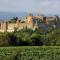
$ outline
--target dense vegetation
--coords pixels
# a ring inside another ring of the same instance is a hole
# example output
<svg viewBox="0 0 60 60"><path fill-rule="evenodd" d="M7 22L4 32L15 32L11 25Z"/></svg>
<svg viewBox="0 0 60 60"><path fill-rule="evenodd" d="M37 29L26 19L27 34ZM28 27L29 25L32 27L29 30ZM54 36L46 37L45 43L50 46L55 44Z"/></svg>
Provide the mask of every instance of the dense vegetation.
<svg viewBox="0 0 60 60"><path fill-rule="evenodd" d="M18 32L16 28L14 32L9 32L11 33L7 32L3 32L5 33L0 32L0 46L58 46L59 45L60 47L60 29L50 30L43 30L39 29L41 30L36 30L34 31L30 29L23 29L19 31Z"/></svg>
<svg viewBox="0 0 60 60"><path fill-rule="evenodd" d="M28 47L30 46L24 46L26 47L22 46L24 47L19 46L21 47L0 47L0 60L60 60L60 47L59 46L55 46L54 48L54 46L50 47L51 46L47 47L49 46L42 46L44 47L40 46L42 47L32 46Z"/></svg>

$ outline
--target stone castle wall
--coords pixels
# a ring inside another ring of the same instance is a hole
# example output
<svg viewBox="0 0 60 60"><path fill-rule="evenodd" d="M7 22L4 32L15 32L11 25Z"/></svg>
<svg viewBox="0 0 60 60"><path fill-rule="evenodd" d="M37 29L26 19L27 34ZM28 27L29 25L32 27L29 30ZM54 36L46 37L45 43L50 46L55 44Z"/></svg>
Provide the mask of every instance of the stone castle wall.
<svg viewBox="0 0 60 60"><path fill-rule="evenodd" d="M21 29L25 28L25 27L29 28L34 29L35 26L33 24L33 17L32 16L28 16L27 19L27 21L22 22L24 23L18 21L20 20L17 20L16 23L9 23L8 21L6 22L1 22L0 25L0 31L2 32L6 32L4 31L10 32L14 31L14 28Z"/></svg>

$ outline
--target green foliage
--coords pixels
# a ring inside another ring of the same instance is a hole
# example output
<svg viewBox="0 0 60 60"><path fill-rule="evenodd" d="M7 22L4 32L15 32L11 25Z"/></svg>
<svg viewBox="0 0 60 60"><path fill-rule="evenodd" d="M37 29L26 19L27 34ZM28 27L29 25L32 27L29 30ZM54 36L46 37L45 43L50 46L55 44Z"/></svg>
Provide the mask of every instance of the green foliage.
<svg viewBox="0 0 60 60"><path fill-rule="evenodd" d="M14 17L8 22L11 23L16 23L16 22L18 19L18 17Z"/></svg>
<svg viewBox="0 0 60 60"><path fill-rule="evenodd" d="M42 46L44 47L40 46L41 47L35 46L21 46L23 47L19 46L21 47L0 47L0 60L60 60L60 47L58 46Z"/></svg>
<svg viewBox="0 0 60 60"><path fill-rule="evenodd" d="M8 46L10 44L8 43L9 37L9 33L0 33L0 46Z"/></svg>
<svg viewBox="0 0 60 60"><path fill-rule="evenodd" d="M12 17L14 18L10 20L16 20L14 21L18 20L18 17Z"/></svg>
<svg viewBox="0 0 60 60"><path fill-rule="evenodd" d="M43 44L42 39L40 35L41 34L34 33L31 35L32 45L39 45L37 46L41 45L40 46Z"/></svg>
<svg viewBox="0 0 60 60"><path fill-rule="evenodd" d="M1 31L0 34L0 46L17 46L15 45L22 46L33 46L31 45L36 46L60 46L60 29L56 29L48 32L44 30L36 30L34 31L30 29L26 29L26 28L18 31L16 27L15 30L15 31L10 33L6 32L2 33Z"/></svg>

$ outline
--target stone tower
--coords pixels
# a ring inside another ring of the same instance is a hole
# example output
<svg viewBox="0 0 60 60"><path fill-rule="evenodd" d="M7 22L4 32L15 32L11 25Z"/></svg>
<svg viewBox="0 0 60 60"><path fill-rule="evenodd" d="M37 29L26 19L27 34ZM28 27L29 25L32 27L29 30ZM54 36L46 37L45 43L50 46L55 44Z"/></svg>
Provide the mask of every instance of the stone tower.
<svg viewBox="0 0 60 60"><path fill-rule="evenodd" d="M43 22L44 19L44 15L43 14L39 15L39 13L37 17L41 19Z"/></svg>
<svg viewBox="0 0 60 60"><path fill-rule="evenodd" d="M43 22L44 19L44 16L42 15L41 14L40 18Z"/></svg>
<svg viewBox="0 0 60 60"><path fill-rule="evenodd" d="M27 21L29 25L29 28L33 28L33 14L32 16L31 12L27 18Z"/></svg>
<svg viewBox="0 0 60 60"><path fill-rule="evenodd" d="M48 17L44 17L43 23L44 22L45 24L49 24L48 19Z"/></svg>
<svg viewBox="0 0 60 60"><path fill-rule="evenodd" d="M38 29L38 23L37 20L34 26L34 30L37 29Z"/></svg>
<svg viewBox="0 0 60 60"><path fill-rule="evenodd" d="M16 23L17 28L19 28L19 24L20 24L19 20L17 20Z"/></svg>
<svg viewBox="0 0 60 60"><path fill-rule="evenodd" d="M1 30L3 30L3 22L1 22Z"/></svg>
<svg viewBox="0 0 60 60"><path fill-rule="evenodd" d="M3 24L2 29L6 32L8 28L8 24L6 20Z"/></svg>

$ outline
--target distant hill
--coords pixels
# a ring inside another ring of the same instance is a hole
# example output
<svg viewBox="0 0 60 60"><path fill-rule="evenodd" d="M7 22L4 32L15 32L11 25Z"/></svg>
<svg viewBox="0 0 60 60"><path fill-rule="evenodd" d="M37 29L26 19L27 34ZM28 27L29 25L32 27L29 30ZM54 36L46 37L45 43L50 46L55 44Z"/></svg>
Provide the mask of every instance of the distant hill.
<svg viewBox="0 0 60 60"><path fill-rule="evenodd" d="M0 20L5 20L8 19L6 20L11 19L14 17L23 18L29 14L26 12L0 12ZM33 13L33 15L37 15L37 13Z"/></svg>
<svg viewBox="0 0 60 60"><path fill-rule="evenodd" d="M0 20L5 20L12 19L14 17L23 18L29 14L26 12L0 12ZM39 13L35 12L34 11L33 15L37 15ZM47 16L51 16L53 14L48 14L50 15L46 14Z"/></svg>
<svg viewBox="0 0 60 60"><path fill-rule="evenodd" d="M13 12L15 13L7 12L0 12L0 20L10 19L14 17L17 17L22 18L28 15L28 13L24 12L15 12L17 13Z"/></svg>

